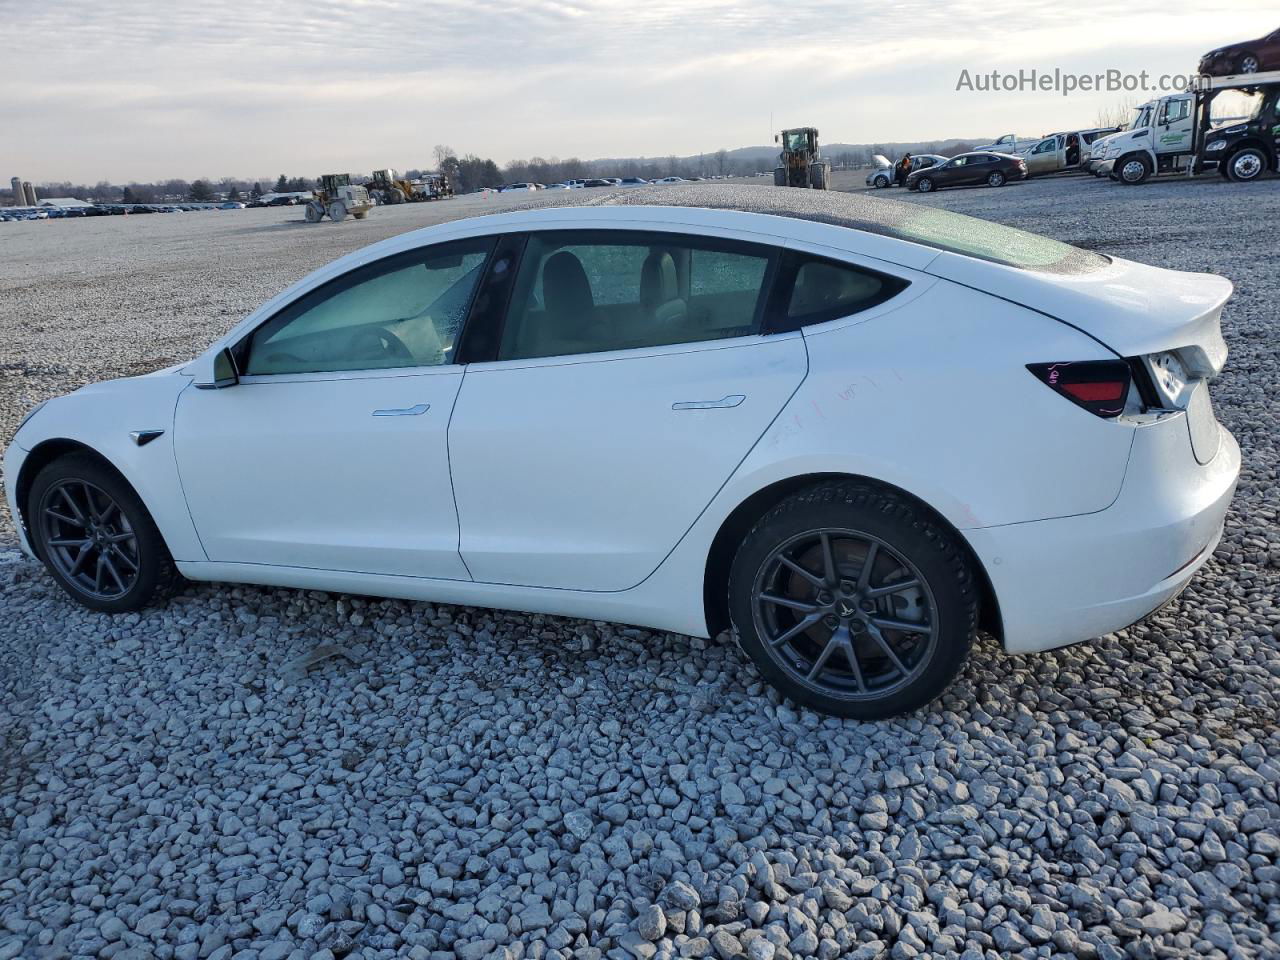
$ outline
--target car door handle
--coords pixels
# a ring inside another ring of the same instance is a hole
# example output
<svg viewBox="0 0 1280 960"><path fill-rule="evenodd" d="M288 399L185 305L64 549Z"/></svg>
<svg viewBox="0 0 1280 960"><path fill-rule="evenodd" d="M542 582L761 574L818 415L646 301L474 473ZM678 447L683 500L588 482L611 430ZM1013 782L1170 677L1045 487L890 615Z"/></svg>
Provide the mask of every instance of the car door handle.
<svg viewBox="0 0 1280 960"><path fill-rule="evenodd" d="M423 414L429 410L430 405L425 403L421 403L410 407L404 408L390 408L373 410L372 416L376 417L405 416L414 416Z"/></svg>
<svg viewBox="0 0 1280 960"><path fill-rule="evenodd" d="M746 399L745 395L729 395L719 400L711 401L685 401L672 403L672 410L695 410L729 408L737 407Z"/></svg>

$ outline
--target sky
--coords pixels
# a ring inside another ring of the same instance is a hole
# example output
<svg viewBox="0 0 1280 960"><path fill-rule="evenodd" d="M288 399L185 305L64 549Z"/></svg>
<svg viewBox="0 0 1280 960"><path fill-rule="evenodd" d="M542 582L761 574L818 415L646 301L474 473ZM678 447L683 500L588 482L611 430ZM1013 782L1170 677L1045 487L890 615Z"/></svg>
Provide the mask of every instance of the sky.
<svg viewBox="0 0 1280 960"><path fill-rule="evenodd" d="M788 0L503 0L234 0L218 5L190 0L114 0L110 3L0 0L7 49L0 61L0 184L17 174L36 183L317 175L322 172L431 167L436 143L496 159L686 155L767 143L781 126L816 125L824 142L871 143L1040 133L1094 125L1101 109L1151 97L1122 93L958 92L960 75L1036 68L1086 74L1108 69L1156 75L1192 73L1201 54L1216 46L1265 35L1280 26L1274 0L1236 0L1225 13L1221 5L1170 0L1085 5L1067 0Z"/></svg>

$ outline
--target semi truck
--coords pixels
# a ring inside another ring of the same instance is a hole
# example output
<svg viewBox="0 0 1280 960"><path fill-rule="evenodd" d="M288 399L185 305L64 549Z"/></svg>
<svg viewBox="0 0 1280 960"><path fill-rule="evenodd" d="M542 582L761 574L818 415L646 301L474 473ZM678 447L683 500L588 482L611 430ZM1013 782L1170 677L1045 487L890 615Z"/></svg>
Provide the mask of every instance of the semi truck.
<svg viewBox="0 0 1280 960"><path fill-rule="evenodd" d="M1161 173L1178 173L1193 175L1215 168L1225 177L1240 182L1254 181L1268 171L1276 171L1280 152L1280 71L1204 79L1199 89L1165 96L1153 102L1143 124L1110 139L1097 171L1124 185L1138 185ZM1248 113L1228 120L1213 118L1213 107L1218 98L1229 91L1239 93Z"/></svg>

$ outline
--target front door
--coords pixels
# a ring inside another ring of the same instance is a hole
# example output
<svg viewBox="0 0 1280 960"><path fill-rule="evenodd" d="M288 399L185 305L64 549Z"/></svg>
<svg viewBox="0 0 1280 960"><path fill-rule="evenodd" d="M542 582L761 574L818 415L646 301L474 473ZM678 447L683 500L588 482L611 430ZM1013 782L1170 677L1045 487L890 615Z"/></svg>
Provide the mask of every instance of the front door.
<svg viewBox="0 0 1280 960"><path fill-rule="evenodd" d="M302 296L269 319L233 348L242 374L234 387L208 390L189 388L181 394L175 418L175 447L183 488L201 541L209 560L448 579L469 578L458 552L458 528L449 471L446 429L464 374L452 360L453 344L488 252L489 240L424 248L372 263Z"/></svg>
<svg viewBox="0 0 1280 960"><path fill-rule="evenodd" d="M1187 153L1192 149L1193 137L1193 105L1191 96L1167 98L1161 106L1157 117L1155 133L1155 149L1158 155Z"/></svg>
<svg viewBox="0 0 1280 960"><path fill-rule="evenodd" d="M515 281L495 360L468 365L450 430L450 448L464 560L476 581L597 591L621 591L639 584L659 566L752 448L802 381L807 368L804 340L797 332L763 337L759 331L776 248L728 241L713 242L677 234L606 231L551 231L530 236Z"/></svg>
<svg viewBox="0 0 1280 960"><path fill-rule="evenodd" d="M1059 138L1055 136L1047 138L1038 143L1026 157L1026 161L1029 175L1043 174L1057 171L1061 166L1059 143Z"/></svg>

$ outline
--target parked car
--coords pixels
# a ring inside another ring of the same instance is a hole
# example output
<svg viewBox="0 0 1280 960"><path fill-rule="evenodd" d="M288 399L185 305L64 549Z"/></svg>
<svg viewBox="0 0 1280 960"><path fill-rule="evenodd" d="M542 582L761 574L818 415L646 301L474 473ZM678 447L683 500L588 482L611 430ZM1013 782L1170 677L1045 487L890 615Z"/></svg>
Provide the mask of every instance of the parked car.
<svg viewBox="0 0 1280 960"><path fill-rule="evenodd" d="M877 188L885 188L898 185L895 176L895 165L882 155L876 155L872 157L873 168L866 178L866 185ZM941 155L925 154L912 155L912 170L924 170L945 162L947 158Z"/></svg>
<svg viewBox="0 0 1280 960"><path fill-rule="evenodd" d="M246 204L242 202L232 201L227 201L218 205L218 208L222 210L236 210L245 208Z"/></svg>
<svg viewBox="0 0 1280 960"><path fill-rule="evenodd" d="M267 206L292 206L298 204L298 198L291 196L281 196L273 198L267 202Z"/></svg>
<svg viewBox="0 0 1280 960"><path fill-rule="evenodd" d="M649 181L643 178L637 177L627 177L621 179L617 185L623 187L635 187L649 185Z"/></svg>
<svg viewBox="0 0 1280 960"><path fill-rule="evenodd" d="M906 188L926 192L943 187L984 184L994 187L1003 186L1007 181L1025 179L1027 175L1027 162L1021 157L998 153L972 152L959 155L933 167L912 171L907 177Z"/></svg>
<svg viewBox="0 0 1280 960"><path fill-rule="evenodd" d="M521 609L711 636L730 626L762 677L795 701L835 715L873 719L917 708L935 698L959 671L979 625L1015 654L1050 649L1128 626L1178 594L1215 550L1240 469L1239 447L1215 419L1207 390L1227 358L1218 318L1233 288L1226 278L1147 267L929 206L795 190L779 216L766 190L685 187L666 192L643 211L622 201L511 212L407 232L333 262L249 315L193 361L148 375L102 382L44 403L20 422L2 469L19 542L77 602L113 614L158 600L172 576Z"/></svg>
<svg viewBox="0 0 1280 960"><path fill-rule="evenodd" d="M520 192L525 191L530 192L538 190L538 184L527 182L508 184L502 187L499 192L503 193L510 192Z"/></svg>
<svg viewBox="0 0 1280 960"><path fill-rule="evenodd" d="M683 183L688 182L684 179L677 176L668 176L652 181L652 183L658 184L670 184Z"/></svg>
<svg viewBox="0 0 1280 960"><path fill-rule="evenodd" d="M1264 37L1220 47L1204 55L1199 62L1198 73L1211 76L1227 76L1280 70L1280 28Z"/></svg>
<svg viewBox="0 0 1280 960"><path fill-rule="evenodd" d="M1028 150L1043 139L1042 137L1021 137L1015 134L1005 134L991 144L976 147L976 152L989 152L1002 153L1010 155L1017 155Z"/></svg>
<svg viewBox="0 0 1280 960"><path fill-rule="evenodd" d="M584 188L607 187L612 187L615 185L612 180L603 178L592 178L584 180L582 185Z"/></svg>

